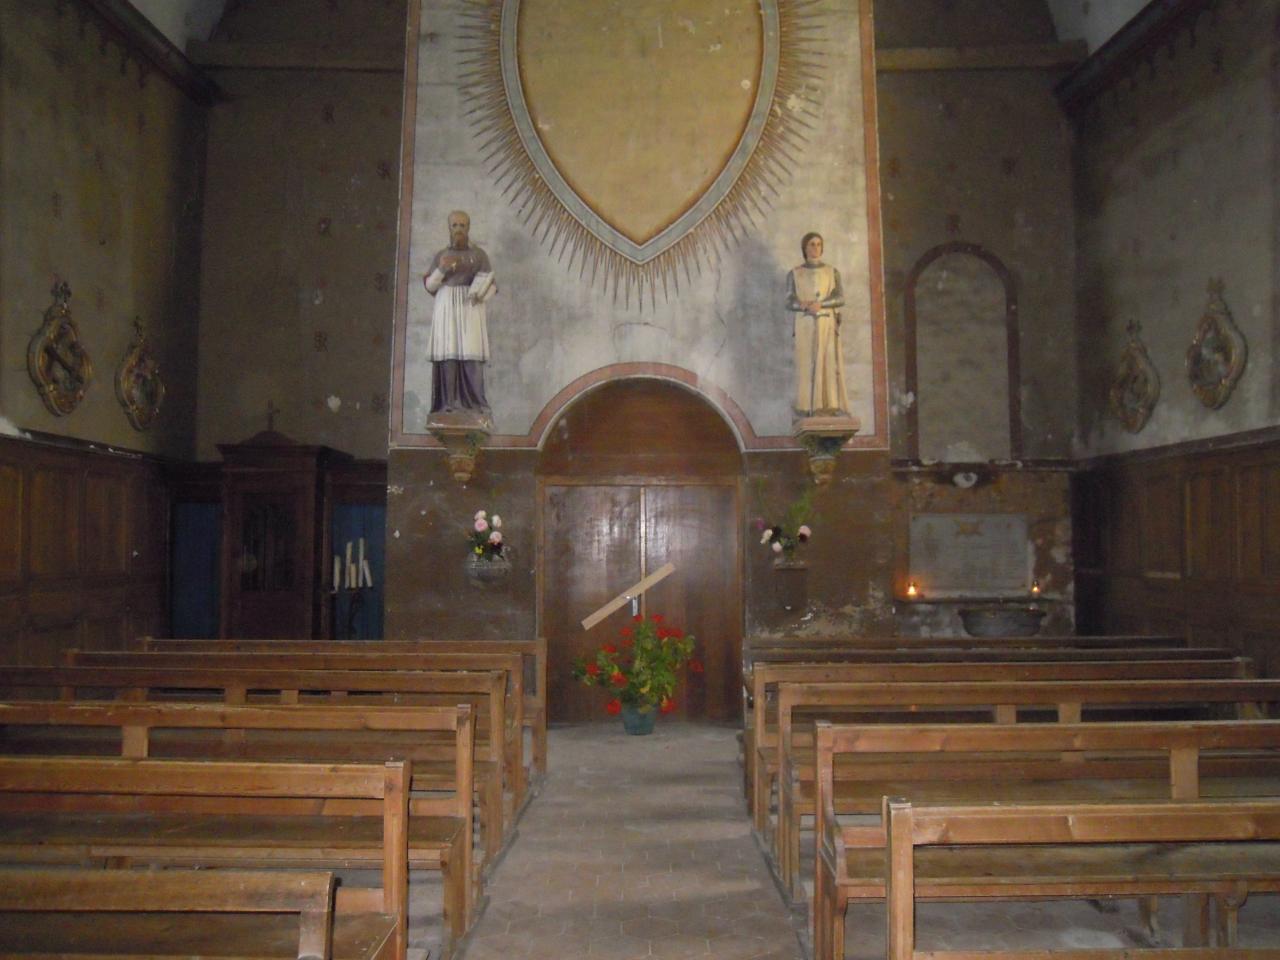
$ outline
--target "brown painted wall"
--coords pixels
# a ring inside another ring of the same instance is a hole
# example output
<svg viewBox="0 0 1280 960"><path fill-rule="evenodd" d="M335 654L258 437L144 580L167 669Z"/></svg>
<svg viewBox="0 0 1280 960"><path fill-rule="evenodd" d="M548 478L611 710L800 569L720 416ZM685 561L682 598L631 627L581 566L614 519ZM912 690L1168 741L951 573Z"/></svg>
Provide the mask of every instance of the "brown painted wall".
<svg viewBox="0 0 1280 960"><path fill-rule="evenodd" d="M386 456L392 283L395 260L402 73L325 69L218 69L211 71L229 97L211 110L202 289L199 456L214 458L217 443L237 442L264 428L268 401L281 411L275 427L302 443L324 444L365 459ZM314 52L320 61L345 49L390 51L392 63L403 45L404 1L370 3L358 18L322 0L242 4L227 13L213 39L249 48L281 43Z"/></svg>
<svg viewBox="0 0 1280 960"><path fill-rule="evenodd" d="M205 125L205 112L158 72L102 33L97 20L80 3L45 0L0 1L0 277L0 413L18 427L172 456L189 456L194 447L200 215ZM96 374L79 409L58 418L44 408L26 370L28 342L41 324L55 276L70 284L72 312ZM167 386L167 399L157 422L146 433L133 430L115 396L113 377L133 337L133 318L141 317Z"/></svg>
<svg viewBox="0 0 1280 960"><path fill-rule="evenodd" d="M1280 377L1271 361L1280 342L1280 91L1276 64L1280 51L1280 2L1213 3L1213 13L1187 18L1151 58L1133 65L1127 77L1098 98L1077 124L1078 274L1079 337L1096 347L1081 355L1080 382L1084 452L1103 453L1140 449L1264 427L1280 421ZM1233 395L1221 409L1210 412L1195 398L1186 375L1186 352L1207 302L1208 278L1221 277L1226 285L1225 299L1248 342L1249 363ZM1107 392L1131 321L1137 321L1163 384L1159 401L1143 432L1129 435L1106 412Z"/></svg>

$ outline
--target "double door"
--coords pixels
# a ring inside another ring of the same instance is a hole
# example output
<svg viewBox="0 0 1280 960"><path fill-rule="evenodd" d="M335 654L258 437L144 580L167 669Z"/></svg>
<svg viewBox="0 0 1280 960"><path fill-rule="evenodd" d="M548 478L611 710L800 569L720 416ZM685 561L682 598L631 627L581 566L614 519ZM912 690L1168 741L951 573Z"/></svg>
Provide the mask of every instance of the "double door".
<svg viewBox="0 0 1280 960"><path fill-rule="evenodd" d="M650 481L605 483L545 480L541 486L542 537L541 624L549 645L549 715L552 720L604 719L605 691L574 682L569 674L576 656L593 657L603 643L617 640L633 614L626 606L587 632L580 622L600 606L669 561L677 571L643 595L639 611L647 616L659 614L697 639L696 654L705 664L704 673L689 673L677 694L677 715L692 719L729 720L740 715L742 612L742 561L739 481L732 478L717 482L668 484Z"/></svg>

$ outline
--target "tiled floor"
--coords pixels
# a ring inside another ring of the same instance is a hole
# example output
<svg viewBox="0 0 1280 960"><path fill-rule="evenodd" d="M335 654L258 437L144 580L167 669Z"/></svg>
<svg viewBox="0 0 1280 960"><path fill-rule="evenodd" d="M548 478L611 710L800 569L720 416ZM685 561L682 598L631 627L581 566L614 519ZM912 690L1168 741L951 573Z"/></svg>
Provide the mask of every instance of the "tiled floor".
<svg viewBox="0 0 1280 960"><path fill-rule="evenodd" d="M652 737L627 737L618 726L597 724L552 729L549 773L520 823L518 836L489 879L487 908L461 951L459 960L554 960L705 957L726 960L799 960L804 956L796 931L804 922L785 907L752 835L742 799L735 730L725 727L662 723ZM917 915L920 949L1054 949L1144 946L1134 905L1126 901L1104 911L1086 902L925 905ZM884 956L883 906L852 905L846 934L849 960L877 960ZM421 958L424 947L438 958L438 883L415 878L410 960ZM1255 894L1241 913L1242 946L1280 945L1280 901ZM1177 898L1164 898L1161 909L1162 945L1176 945L1180 922Z"/></svg>

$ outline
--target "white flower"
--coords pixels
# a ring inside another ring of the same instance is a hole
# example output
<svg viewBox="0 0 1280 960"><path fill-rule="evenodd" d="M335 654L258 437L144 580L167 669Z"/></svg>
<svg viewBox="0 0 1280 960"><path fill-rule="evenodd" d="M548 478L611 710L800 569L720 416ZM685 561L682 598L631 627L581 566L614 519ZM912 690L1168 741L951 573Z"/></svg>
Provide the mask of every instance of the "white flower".
<svg viewBox="0 0 1280 960"><path fill-rule="evenodd" d="M779 541L775 541L772 545L773 552L777 553L781 553L783 550L783 544Z"/></svg>
<svg viewBox="0 0 1280 960"><path fill-rule="evenodd" d="M488 543L496 545L501 544L503 540L502 534L499 531L495 530L489 534Z"/></svg>
<svg viewBox="0 0 1280 960"><path fill-rule="evenodd" d="M474 528L476 532L481 533L489 529L489 524L484 518L477 518L475 521Z"/></svg>
<svg viewBox="0 0 1280 960"><path fill-rule="evenodd" d="M811 536L811 529L806 525L801 525L797 532L799 536L808 538L807 537Z"/></svg>
<svg viewBox="0 0 1280 960"><path fill-rule="evenodd" d="M763 545L769 543L772 538L772 528L767 528L762 534L760 542Z"/></svg>
<svg viewBox="0 0 1280 960"><path fill-rule="evenodd" d="M473 518L478 521L483 520L487 517L486 511L482 510L478 510Z"/></svg>
<svg viewBox="0 0 1280 960"><path fill-rule="evenodd" d="M501 517L495 513L491 519L491 525L495 530L500 528L502 525Z"/></svg>

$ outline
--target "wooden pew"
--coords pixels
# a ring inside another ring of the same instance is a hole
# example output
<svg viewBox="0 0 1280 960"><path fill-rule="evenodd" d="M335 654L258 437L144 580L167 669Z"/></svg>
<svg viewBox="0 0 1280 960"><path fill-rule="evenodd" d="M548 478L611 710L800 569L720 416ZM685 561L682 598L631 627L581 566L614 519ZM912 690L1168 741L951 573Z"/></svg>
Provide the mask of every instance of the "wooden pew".
<svg viewBox="0 0 1280 960"><path fill-rule="evenodd" d="M813 814L813 726L815 721L924 723L960 720L1011 724L1027 718L1046 718L1063 723L1079 723L1082 719L1117 720L1117 713L1162 713L1173 719L1259 719L1265 715L1264 706L1280 703L1280 681L1254 680L1191 680L984 682L961 682L922 684L780 684L778 688L778 818L771 845L783 887L797 900L803 897L800 875L802 817ZM755 800L766 807L756 817L768 816L768 784L759 784ZM842 771L838 764L834 772L837 814L843 812L838 795Z"/></svg>
<svg viewBox="0 0 1280 960"><path fill-rule="evenodd" d="M848 900L884 898L885 825L842 825L836 812L834 770L838 756L848 761L840 791L844 809L876 815L886 796L901 796L914 804L1062 802L1120 802L1130 800L1193 800L1280 796L1280 721L1219 721L1168 723L969 725L834 725L820 720L816 729L817 856L813 910L815 960L843 957L844 921ZM1199 922L1205 911L1189 910L1191 942L1204 942ZM1151 922L1151 903L1142 901L1144 921Z"/></svg>
<svg viewBox="0 0 1280 960"><path fill-rule="evenodd" d="M820 650L880 650L889 649L922 650L945 648L974 649L984 648L997 649L1029 648L1040 649L1062 648L1067 649L1160 647L1189 646L1187 636L1175 634L1144 634L1082 635L1038 634L1029 636L991 637L952 636L948 637L886 636L834 636L812 637L802 635L746 639L744 654L753 655L762 651L799 649Z"/></svg>
<svg viewBox="0 0 1280 960"><path fill-rule="evenodd" d="M1223 905L1219 948L1192 943L1198 950L1137 950L1127 947L1090 949L1087 955L1098 960L1128 960L1145 955L1280 959L1280 948L1236 950L1238 910L1250 893L1280 890L1280 796L1248 801L939 806L919 806L900 798L886 798L887 852L884 877L888 917L888 960L957 960L979 956L993 960L1019 960L1056 955L1043 950L917 951L915 943L915 903L927 899L966 900L1075 899L1178 894L1215 897ZM1088 857L1088 873L1064 879L1061 863Z"/></svg>
<svg viewBox="0 0 1280 960"><path fill-rule="evenodd" d="M229 650L246 652L319 652L444 653L516 653L525 661L524 685L526 696L523 713L525 722L531 734L531 761L533 769L540 775L545 775L547 768L547 641L543 635L530 640L483 640L341 641L242 639L187 640L181 639L143 638L144 650L190 652Z"/></svg>
<svg viewBox="0 0 1280 960"><path fill-rule="evenodd" d="M987 681L1189 679L1247 678L1253 676L1253 664L1248 658L1235 657L1218 660L1158 660L1133 662L1108 660L972 662L896 664L758 664L753 672L748 725L743 734L744 790L749 809L755 812L754 787L762 775L771 782L777 771L776 688L780 682L862 682L873 683ZM762 833L767 824L756 818L752 824ZM763 768L756 768L761 755L771 758Z"/></svg>
<svg viewBox="0 0 1280 960"><path fill-rule="evenodd" d="M68 666L103 667L136 667L160 669L210 669L384 671L428 671L432 672L498 670L505 674L507 687L506 707L508 725L514 732L524 729L524 671L521 655L514 653L442 653L304 652L242 652L234 651L180 652L156 651L90 651L71 649L63 655ZM505 738L506 769L512 772L510 786L514 800L521 807L526 800L528 780L524 763L522 734Z"/></svg>
<svg viewBox="0 0 1280 960"><path fill-rule="evenodd" d="M0 869L0 956L141 958L163 956L231 956L267 960L389 960L394 954L395 918L381 913L333 915L334 881L332 873L174 870L161 872L128 871ZM180 925L172 923L173 913L185 914Z"/></svg>
<svg viewBox="0 0 1280 960"><path fill-rule="evenodd" d="M505 768L511 753L506 746L508 739L521 733L506 724L506 674L500 671L450 672L412 671L408 672L234 669L154 669L130 667L0 667L0 694L9 699L46 699L53 695L65 700L90 699L159 700L163 701L216 700L235 705L256 702L298 704L355 702L372 705L410 704L448 706L470 702L476 713L475 781L481 809L481 827L500 849L509 832L502 787L514 778Z"/></svg>
<svg viewBox="0 0 1280 960"><path fill-rule="evenodd" d="M412 765L410 816L455 819L461 837L472 838L474 723L471 705L451 707L388 706L235 706L183 703L116 703L27 701L0 703L0 754L31 756L118 756L128 759L202 759L324 763L406 761ZM470 842L437 867L447 874L444 886L461 883L467 891L467 918L471 917L482 888ZM446 733L452 740L443 746L424 739L423 734Z"/></svg>
<svg viewBox="0 0 1280 960"><path fill-rule="evenodd" d="M360 868L380 870L379 888L342 888L337 894L337 910L381 912L395 917L395 957L404 960L407 941L409 871L457 855L463 840L456 825L420 816L410 829L409 766L403 760L381 764L306 764L65 758L0 758L0 861L12 864L144 864L322 869ZM464 931L465 890L455 881L446 892L446 928L458 937Z"/></svg>

